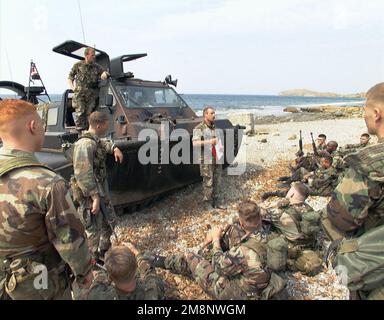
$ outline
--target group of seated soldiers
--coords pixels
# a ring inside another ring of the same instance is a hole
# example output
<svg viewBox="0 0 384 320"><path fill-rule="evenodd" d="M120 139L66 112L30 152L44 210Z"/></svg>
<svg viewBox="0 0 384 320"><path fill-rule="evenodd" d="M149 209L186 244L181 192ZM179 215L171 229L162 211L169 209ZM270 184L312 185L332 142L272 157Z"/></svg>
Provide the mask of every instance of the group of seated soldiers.
<svg viewBox="0 0 384 320"><path fill-rule="evenodd" d="M156 268L162 268L194 279L208 295L215 299L287 299L286 284L286 271L298 272L311 276L319 272L323 265L323 258L326 254L325 237L320 227L321 211L315 211L306 201L309 195L329 196L337 184L338 177L344 170L343 156L369 144L369 134L363 134L359 144L346 146L338 150L336 141L325 142L325 135L319 135L316 155L299 155L292 170L292 176L279 179L290 187L285 191L264 195L265 200L268 196L280 195L284 198L274 203L263 202L259 205L251 201L246 201L239 204L238 211L238 218L224 228L216 228L209 231L199 252L190 252L165 256L155 255L150 252L140 253L133 245L112 247L106 255L104 267L97 271L95 279L91 287L85 290L79 289L74 292L77 299L164 299L164 281L156 274Z"/></svg>
<svg viewBox="0 0 384 320"><path fill-rule="evenodd" d="M362 148L368 146L370 139L369 134L365 133L360 136L360 143L356 144L349 144L338 149L338 143L335 141L326 142L326 137L323 133L318 136L317 145L313 153L309 153L306 155L299 151L295 160L295 165L289 167L292 176L284 176L277 179L281 182L278 186L284 190L273 192L266 192L261 196L264 200L271 196L279 196L284 197L290 184L297 181L302 182L308 186L310 195L315 196L330 196L331 194L342 178L348 166L343 160L345 156Z"/></svg>

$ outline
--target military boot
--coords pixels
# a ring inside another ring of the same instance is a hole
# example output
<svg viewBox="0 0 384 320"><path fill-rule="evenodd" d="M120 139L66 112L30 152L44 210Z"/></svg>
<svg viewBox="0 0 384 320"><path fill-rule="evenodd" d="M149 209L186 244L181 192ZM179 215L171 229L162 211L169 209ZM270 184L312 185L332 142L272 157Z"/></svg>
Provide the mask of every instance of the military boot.
<svg viewBox="0 0 384 320"><path fill-rule="evenodd" d="M165 256L157 255L151 255L148 260L151 266L151 267L155 268L157 267L159 268L166 269L165 262L166 257Z"/></svg>
<svg viewBox="0 0 384 320"><path fill-rule="evenodd" d="M290 176L281 176L283 177L279 177L277 180L277 181L282 182L288 181L292 179L291 178Z"/></svg>
<svg viewBox="0 0 384 320"><path fill-rule="evenodd" d="M273 192L265 192L261 194L261 195L262 200L265 200L271 197L277 196L278 197L285 197L286 193L283 191L277 191Z"/></svg>
<svg viewBox="0 0 384 320"><path fill-rule="evenodd" d="M215 198L212 202L212 207L216 209L222 210L226 210L227 208L227 206L226 206L216 199Z"/></svg>

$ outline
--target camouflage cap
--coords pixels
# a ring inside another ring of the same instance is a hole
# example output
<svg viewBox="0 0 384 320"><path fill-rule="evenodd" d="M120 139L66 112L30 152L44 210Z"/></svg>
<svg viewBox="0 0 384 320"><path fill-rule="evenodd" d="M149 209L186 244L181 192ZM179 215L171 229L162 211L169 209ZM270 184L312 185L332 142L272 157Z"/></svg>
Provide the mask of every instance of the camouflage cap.
<svg viewBox="0 0 384 320"><path fill-rule="evenodd" d="M255 228L255 229L260 227L262 222L261 217L260 211L260 207L255 203L251 201L247 201L240 203L240 204L238 208L240 221L241 220L245 225L245 227L251 228Z"/></svg>

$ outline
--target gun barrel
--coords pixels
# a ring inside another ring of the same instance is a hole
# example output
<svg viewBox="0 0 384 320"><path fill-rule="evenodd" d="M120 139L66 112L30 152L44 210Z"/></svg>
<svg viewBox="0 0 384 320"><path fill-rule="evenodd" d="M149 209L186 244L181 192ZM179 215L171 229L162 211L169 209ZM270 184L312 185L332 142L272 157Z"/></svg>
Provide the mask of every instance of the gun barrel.
<svg viewBox="0 0 384 320"><path fill-rule="evenodd" d="M107 223L111 230L115 238L117 239L117 235L114 230L113 226L112 226L108 216L108 212L104 202L103 199L101 199L100 204L100 210L106 223Z"/></svg>

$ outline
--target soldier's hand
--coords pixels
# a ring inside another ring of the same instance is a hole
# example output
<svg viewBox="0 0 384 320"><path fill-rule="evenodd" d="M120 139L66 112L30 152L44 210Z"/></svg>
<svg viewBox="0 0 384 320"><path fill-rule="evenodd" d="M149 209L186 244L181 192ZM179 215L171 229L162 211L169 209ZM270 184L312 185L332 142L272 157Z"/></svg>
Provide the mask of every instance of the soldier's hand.
<svg viewBox="0 0 384 320"><path fill-rule="evenodd" d="M206 236L206 237L203 247L204 245L204 247L208 245L213 241L211 231L209 231Z"/></svg>
<svg viewBox="0 0 384 320"><path fill-rule="evenodd" d="M109 76L109 73L105 71L104 71L101 76L101 78L100 76L101 80L107 80Z"/></svg>
<svg viewBox="0 0 384 320"><path fill-rule="evenodd" d="M96 214L99 212L100 208L100 198L98 194L97 194L93 196L92 197L92 204L91 213L95 215Z"/></svg>
<svg viewBox="0 0 384 320"><path fill-rule="evenodd" d="M211 233L212 241L219 240L220 240L222 235L223 229L221 227L217 227L213 229Z"/></svg>
<svg viewBox="0 0 384 320"><path fill-rule="evenodd" d="M212 140L211 138L211 143L212 145L216 145L218 141L217 138L213 138Z"/></svg>
<svg viewBox="0 0 384 320"><path fill-rule="evenodd" d="M113 152L114 153L115 161L121 163L123 162L123 154L120 149L116 147Z"/></svg>

